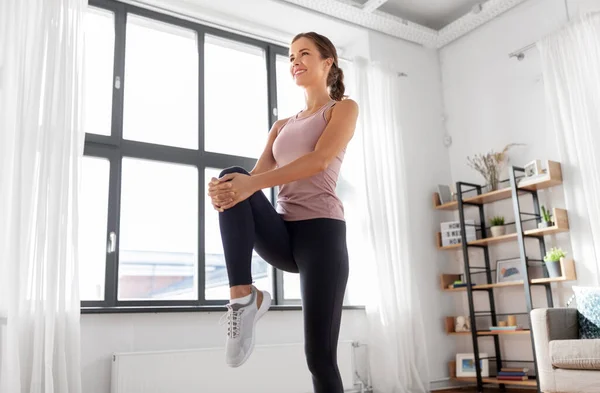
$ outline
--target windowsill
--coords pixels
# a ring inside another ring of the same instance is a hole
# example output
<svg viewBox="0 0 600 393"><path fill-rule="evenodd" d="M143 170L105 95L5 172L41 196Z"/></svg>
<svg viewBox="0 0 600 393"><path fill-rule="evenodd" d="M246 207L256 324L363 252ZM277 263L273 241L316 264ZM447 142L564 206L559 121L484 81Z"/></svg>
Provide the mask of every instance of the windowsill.
<svg viewBox="0 0 600 393"><path fill-rule="evenodd" d="M81 314L106 314L129 313L151 313L174 312L223 312L227 309L223 306L130 306L124 307L81 307ZM274 305L269 308L270 311L301 311L302 307L299 305ZM343 306L343 310L365 310L365 306Z"/></svg>

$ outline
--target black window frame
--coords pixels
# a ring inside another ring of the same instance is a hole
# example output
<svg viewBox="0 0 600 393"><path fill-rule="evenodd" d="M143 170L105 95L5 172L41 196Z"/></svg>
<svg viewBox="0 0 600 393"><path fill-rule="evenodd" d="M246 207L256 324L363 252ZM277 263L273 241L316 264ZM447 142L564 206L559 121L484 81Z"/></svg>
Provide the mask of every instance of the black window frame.
<svg viewBox="0 0 600 393"><path fill-rule="evenodd" d="M88 6L113 12L115 17L115 32L111 135L85 134L84 156L107 159L110 163L108 215L106 241L112 231L116 234L115 252L106 254L104 300L81 300L81 310L83 314L102 313L221 311L228 300L205 300L205 292L204 205L206 196L203 190L205 168L224 168L232 166L239 166L250 169L256 164L256 159L204 151L204 64L203 49L205 36L209 35L251 45L265 51L268 93L268 114L269 124L273 124L277 118L276 55L288 56L288 48L249 37L114 0L89 0ZM198 170L198 287L198 300L118 300L118 285L121 178L122 160L125 157L196 166ZM127 83L124 76L125 68L126 26L128 13L196 31L199 57L198 72L198 149L190 149L122 139L124 93ZM283 272L270 266L273 272L273 310L301 310L300 299L284 299L283 284ZM271 201L276 202L276 188L271 190ZM344 309L364 309L364 306L344 306ZM115 87L116 78L120 79L119 87Z"/></svg>

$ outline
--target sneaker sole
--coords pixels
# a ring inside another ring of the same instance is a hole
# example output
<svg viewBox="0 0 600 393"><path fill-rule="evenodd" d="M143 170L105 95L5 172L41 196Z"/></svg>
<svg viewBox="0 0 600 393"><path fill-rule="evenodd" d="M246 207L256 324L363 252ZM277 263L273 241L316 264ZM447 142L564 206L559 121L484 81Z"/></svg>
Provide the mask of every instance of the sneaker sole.
<svg viewBox="0 0 600 393"><path fill-rule="evenodd" d="M245 363L253 352L255 340L255 328L258 321L268 310L271 304L271 297L268 291L262 291L263 295L263 300L261 306L257 312L253 323L252 338L249 351L246 354L240 363L236 364L228 364L229 366L234 368L239 367Z"/></svg>

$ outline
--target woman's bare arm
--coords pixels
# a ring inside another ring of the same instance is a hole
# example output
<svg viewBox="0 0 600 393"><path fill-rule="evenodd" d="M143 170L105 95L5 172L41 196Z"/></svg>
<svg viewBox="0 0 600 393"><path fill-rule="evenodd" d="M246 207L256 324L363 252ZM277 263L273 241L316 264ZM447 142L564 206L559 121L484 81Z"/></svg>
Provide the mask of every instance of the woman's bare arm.
<svg viewBox="0 0 600 393"><path fill-rule="evenodd" d="M256 175L267 172L274 169L276 166L276 162L272 150L273 144L280 130L289 118L277 120L273 125L270 130L268 136L267 142L262 154L254 167L250 172L251 175Z"/></svg>
<svg viewBox="0 0 600 393"><path fill-rule="evenodd" d="M348 143L353 136L355 130L358 113L358 106L355 101L348 99L340 102L333 108L331 118L317 144L314 151L301 157L286 165L276 169L272 169L254 176L252 181L256 190L273 187L277 185L286 184L294 181L312 176L322 171L328 167L330 163Z"/></svg>

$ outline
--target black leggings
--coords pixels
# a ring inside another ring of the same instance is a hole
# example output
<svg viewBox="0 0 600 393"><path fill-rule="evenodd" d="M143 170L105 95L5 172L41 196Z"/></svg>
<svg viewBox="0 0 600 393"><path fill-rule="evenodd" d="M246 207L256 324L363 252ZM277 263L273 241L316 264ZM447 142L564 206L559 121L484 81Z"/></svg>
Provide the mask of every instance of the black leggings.
<svg viewBox="0 0 600 393"><path fill-rule="evenodd" d="M277 268L287 272L300 273L301 290L304 320L305 350L309 370L312 374L315 393L343 393L343 388L337 364L337 347L342 311L343 300L349 272L345 221L323 218L295 221L284 221L265 196L262 191L258 191L246 200L219 214L220 226L230 286L252 284L251 261L253 247L266 262ZM249 174L241 167L232 167L221 172L220 176L235 172Z"/></svg>

